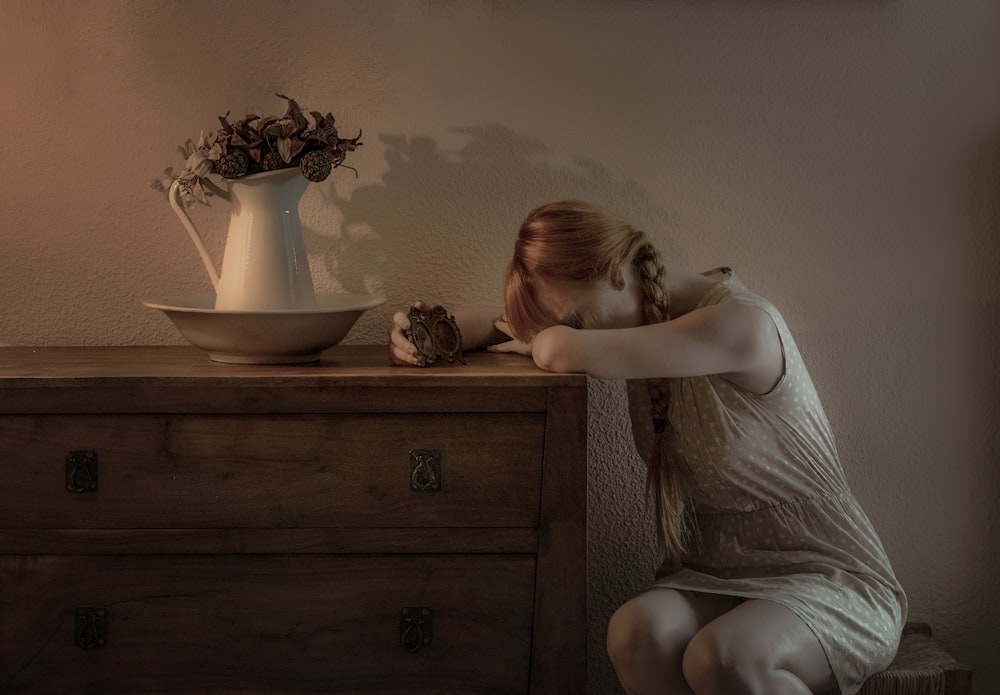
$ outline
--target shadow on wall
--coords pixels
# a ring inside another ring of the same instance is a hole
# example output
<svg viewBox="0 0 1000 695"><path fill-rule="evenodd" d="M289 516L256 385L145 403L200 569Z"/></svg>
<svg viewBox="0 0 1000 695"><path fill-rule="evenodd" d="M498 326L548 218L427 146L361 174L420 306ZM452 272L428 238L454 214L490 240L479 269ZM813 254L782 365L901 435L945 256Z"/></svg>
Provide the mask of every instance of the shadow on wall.
<svg viewBox="0 0 1000 695"><path fill-rule="evenodd" d="M606 205L629 219L651 221L659 228L666 228L674 216L656 206L647 192L632 180L615 177L601 164L580 156L561 164L543 143L518 135L503 126L457 128L451 131L465 143L454 150L445 149L428 136L379 135L388 169L381 183L356 188L349 199L338 197L332 185L321 188L326 209L336 208L344 217L338 231L320 234L305 223L309 252L320 257L328 275L343 289L384 293L392 310L417 298L461 304L500 302L502 275L521 221L530 208L553 199L575 197Z"/></svg>

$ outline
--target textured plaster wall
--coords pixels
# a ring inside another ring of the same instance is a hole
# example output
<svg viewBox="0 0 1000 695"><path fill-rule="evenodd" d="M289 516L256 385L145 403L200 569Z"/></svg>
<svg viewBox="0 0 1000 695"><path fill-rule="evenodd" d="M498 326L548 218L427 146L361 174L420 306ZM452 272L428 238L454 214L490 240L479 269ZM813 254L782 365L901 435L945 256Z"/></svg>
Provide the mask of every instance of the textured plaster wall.
<svg viewBox="0 0 1000 695"><path fill-rule="evenodd" d="M333 112L347 134L363 128L365 144L346 169L310 189L301 205L311 264L320 289L383 292L390 301L360 320L348 340L381 343L390 313L419 297L458 305L495 302L517 223L530 206L564 195L595 199L634 218L668 254L701 269L727 263L782 308L796 331L835 426L849 478L879 529L912 602L911 617L931 622L945 647L977 670L977 693L998 692L998 481L997 342L1000 338L998 208L1000 197L1000 6L995 0L630 2L480 1L109 1L6 0L0 4L0 297L0 345L176 344L182 341L165 318L140 304L142 298L209 291L210 285L191 244L164 200L147 186L166 166L180 166L175 147L227 111L280 110L279 91L311 108ZM603 653L603 626L614 607L646 583L654 561L641 494L643 472L624 430L621 384L593 382L589 471L591 476L590 577L591 693L619 692ZM221 255L226 209L219 205L195 211L214 253Z"/></svg>

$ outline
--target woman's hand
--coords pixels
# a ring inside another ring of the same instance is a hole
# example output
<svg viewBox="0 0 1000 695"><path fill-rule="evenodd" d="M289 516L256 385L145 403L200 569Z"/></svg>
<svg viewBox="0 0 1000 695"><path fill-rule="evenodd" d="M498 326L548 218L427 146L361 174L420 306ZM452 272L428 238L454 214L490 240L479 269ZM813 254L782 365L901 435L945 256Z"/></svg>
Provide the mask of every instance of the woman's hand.
<svg viewBox="0 0 1000 695"><path fill-rule="evenodd" d="M488 346L488 351L502 353L514 353L526 356L531 356L531 344L522 342L514 337L508 323L502 318L493 322L494 328L509 339L507 340L493 344Z"/></svg>
<svg viewBox="0 0 1000 695"><path fill-rule="evenodd" d="M461 333L463 350L467 352L481 350L485 348L499 352L514 352L524 355L531 355L530 346L513 339L508 325L502 320L502 309L498 307L471 307L454 312L455 321ZM410 327L407 311L396 312L388 331L389 360L392 364L402 366L421 366L420 354L408 338L407 332ZM418 300L413 306L425 314L431 312L431 305Z"/></svg>
<svg viewBox="0 0 1000 695"><path fill-rule="evenodd" d="M388 333L389 358L391 363L398 366L420 366L421 362L419 353L408 337L407 332L410 327L410 322L406 312L401 311L394 314L392 323L389 328ZM429 312L430 308L424 301L416 301L413 306L423 313Z"/></svg>

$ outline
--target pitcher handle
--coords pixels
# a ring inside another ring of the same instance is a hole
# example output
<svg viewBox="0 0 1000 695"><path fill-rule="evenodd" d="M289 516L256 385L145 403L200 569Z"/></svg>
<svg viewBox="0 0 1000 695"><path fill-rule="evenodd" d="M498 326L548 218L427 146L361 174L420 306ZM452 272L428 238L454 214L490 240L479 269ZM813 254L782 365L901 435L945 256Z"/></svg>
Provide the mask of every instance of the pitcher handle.
<svg viewBox="0 0 1000 695"><path fill-rule="evenodd" d="M214 289L218 291L220 276L198 230L193 223L180 198L179 186L180 182L175 180L170 187L168 197L171 206L186 229L202 260L212 282Z"/></svg>

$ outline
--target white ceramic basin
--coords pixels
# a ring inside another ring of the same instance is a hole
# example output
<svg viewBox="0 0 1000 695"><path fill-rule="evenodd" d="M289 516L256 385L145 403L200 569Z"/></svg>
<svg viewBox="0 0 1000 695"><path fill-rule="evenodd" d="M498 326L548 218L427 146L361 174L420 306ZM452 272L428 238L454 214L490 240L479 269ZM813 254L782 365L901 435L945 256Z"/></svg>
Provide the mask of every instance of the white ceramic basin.
<svg viewBox="0 0 1000 695"><path fill-rule="evenodd" d="M142 301L146 306L163 311L191 344L207 351L213 361L247 364L273 364L309 362L318 360L322 351L340 342L364 312L385 303L383 297L350 293L317 294L317 307L308 309L272 311L247 311L215 310L215 294L178 296Z"/></svg>

